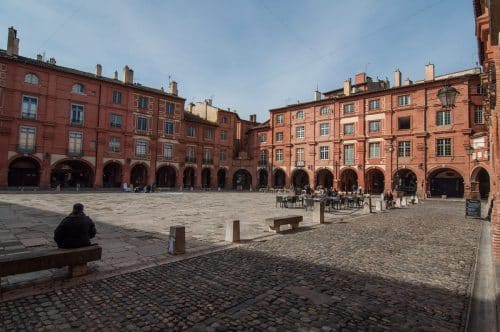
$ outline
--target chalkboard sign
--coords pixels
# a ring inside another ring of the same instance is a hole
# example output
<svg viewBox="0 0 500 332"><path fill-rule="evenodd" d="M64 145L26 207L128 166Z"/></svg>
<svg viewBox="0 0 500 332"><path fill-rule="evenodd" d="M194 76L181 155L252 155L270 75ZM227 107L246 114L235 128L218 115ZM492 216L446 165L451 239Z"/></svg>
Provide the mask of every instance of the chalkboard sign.
<svg viewBox="0 0 500 332"><path fill-rule="evenodd" d="M467 218L467 216L476 217L481 217L481 202L480 200L472 199L466 199L466 212L465 214Z"/></svg>

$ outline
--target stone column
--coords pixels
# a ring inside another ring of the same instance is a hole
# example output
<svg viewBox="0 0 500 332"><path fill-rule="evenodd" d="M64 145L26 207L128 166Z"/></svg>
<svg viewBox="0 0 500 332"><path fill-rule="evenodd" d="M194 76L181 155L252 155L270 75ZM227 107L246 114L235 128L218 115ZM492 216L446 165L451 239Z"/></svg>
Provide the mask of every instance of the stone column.
<svg viewBox="0 0 500 332"><path fill-rule="evenodd" d="M324 217L325 207L325 203L322 201L316 201L314 202L313 215L313 222L321 224L324 223Z"/></svg>

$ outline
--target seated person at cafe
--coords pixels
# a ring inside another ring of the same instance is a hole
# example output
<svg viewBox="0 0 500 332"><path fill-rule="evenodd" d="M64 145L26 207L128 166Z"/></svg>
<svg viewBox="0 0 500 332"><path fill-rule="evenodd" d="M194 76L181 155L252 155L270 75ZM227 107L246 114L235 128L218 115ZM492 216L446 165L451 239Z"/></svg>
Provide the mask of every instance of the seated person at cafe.
<svg viewBox="0 0 500 332"><path fill-rule="evenodd" d="M91 245L90 239L96 235L96 230L94 222L84 213L84 206L80 203L74 204L72 213L63 219L54 232L54 239L59 248L77 248Z"/></svg>

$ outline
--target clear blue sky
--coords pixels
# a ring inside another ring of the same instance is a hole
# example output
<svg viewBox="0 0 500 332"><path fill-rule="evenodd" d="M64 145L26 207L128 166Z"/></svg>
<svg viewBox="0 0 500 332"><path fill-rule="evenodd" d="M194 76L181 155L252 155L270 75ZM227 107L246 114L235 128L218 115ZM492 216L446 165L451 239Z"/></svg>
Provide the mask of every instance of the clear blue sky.
<svg viewBox="0 0 500 332"><path fill-rule="evenodd" d="M179 83L179 93L190 102L212 97L216 106L234 109L244 118L253 113L258 114L258 121L267 120L269 109L312 99L314 90L326 91L341 87L343 80L365 70L369 76L393 79L393 71L397 66L403 72L403 78L422 79L424 75L424 65L429 62L435 63L437 75L473 67L477 60L472 0L353 0L349 1L319 0L151 0L147 1L111 0L54 1L42 0L1 0L0 5L0 22L4 37L0 39L0 48L6 49L7 27L14 26L18 31L21 55L32 57L44 52L47 58L55 57L60 65L93 72L97 63L103 64L103 75L112 77L115 70L120 71L126 63L133 69L135 81L151 87L168 86L169 75Z"/></svg>

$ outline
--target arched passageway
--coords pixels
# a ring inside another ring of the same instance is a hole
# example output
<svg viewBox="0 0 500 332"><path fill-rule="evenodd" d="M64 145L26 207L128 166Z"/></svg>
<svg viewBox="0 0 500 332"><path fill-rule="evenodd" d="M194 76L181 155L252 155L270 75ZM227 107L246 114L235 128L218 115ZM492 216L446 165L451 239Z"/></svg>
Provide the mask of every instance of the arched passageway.
<svg viewBox="0 0 500 332"><path fill-rule="evenodd" d="M211 184L211 170L208 168L204 168L202 171L201 175L202 177L202 188L210 188Z"/></svg>
<svg viewBox="0 0 500 332"><path fill-rule="evenodd" d="M416 194L417 188L417 176L412 170L408 169L400 169L395 173L394 180L394 190L404 192L405 195L412 195Z"/></svg>
<svg viewBox="0 0 500 332"><path fill-rule="evenodd" d="M298 169L293 172L292 177L292 181L293 187L297 189L301 189L305 188L306 185L309 185L309 177L306 171L302 170L303 169Z"/></svg>
<svg viewBox="0 0 500 332"><path fill-rule="evenodd" d="M281 188L285 187L286 183L286 176L285 172L281 169L276 169L274 173L274 180L273 182L274 188Z"/></svg>
<svg viewBox="0 0 500 332"><path fill-rule="evenodd" d="M268 185L268 174L267 170L263 169L260 169L258 173L259 184L259 188L266 188Z"/></svg>
<svg viewBox="0 0 500 332"><path fill-rule="evenodd" d="M340 177L340 184L339 189L342 191L350 192L357 191L358 187L358 179L357 175L355 171L351 169L346 169L341 172Z"/></svg>
<svg viewBox="0 0 500 332"><path fill-rule="evenodd" d="M475 170L474 171L471 177L471 184L473 184L472 189L474 191L479 191L481 199L488 199L490 191L490 177L488 172L482 167L480 167Z"/></svg>
<svg viewBox="0 0 500 332"><path fill-rule="evenodd" d="M110 188L116 187L120 187L121 186L122 178L122 168L120 164L116 162L111 162L107 164L106 164L104 168L103 169L103 187Z"/></svg>
<svg viewBox="0 0 500 332"><path fill-rule="evenodd" d="M233 189L238 189L240 188L244 190L249 190L251 187L252 179L251 175L247 170L241 169L236 172L235 173L233 177Z"/></svg>
<svg viewBox="0 0 500 332"><path fill-rule="evenodd" d="M384 174L381 170L374 168L370 169L366 172L366 179L365 184L366 188L366 192L372 194L379 194L384 192L385 179Z"/></svg>
<svg viewBox="0 0 500 332"><path fill-rule="evenodd" d="M56 164L52 170L51 175L51 186L55 187L55 186L59 185L62 187L93 187L93 178L94 174L90 166L85 162L78 160L67 160Z"/></svg>
<svg viewBox="0 0 500 332"><path fill-rule="evenodd" d="M450 197L462 198L464 193L464 181L462 176L457 172L451 169L443 168L445 169L438 169L432 172L429 176L430 192L432 196L446 195Z"/></svg>
<svg viewBox="0 0 500 332"><path fill-rule="evenodd" d="M190 188L195 186L195 172L194 168L190 167L188 167L184 169L183 178L183 187L186 188Z"/></svg>
<svg viewBox="0 0 500 332"><path fill-rule="evenodd" d="M143 187L147 185L148 173L147 167L143 164L137 164L131 169L130 178L130 183L135 187Z"/></svg>
<svg viewBox="0 0 500 332"><path fill-rule="evenodd" d="M217 184L218 188L225 189L226 185L226 173L227 175L226 169L222 168L218 170L217 175Z"/></svg>
<svg viewBox="0 0 500 332"><path fill-rule="evenodd" d="M168 166L164 166L160 167L157 171L156 178L156 183L157 187L175 188L176 186L176 169L172 166L170 166L166 165Z"/></svg>
<svg viewBox="0 0 500 332"><path fill-rule="evenodd" d="M333 182L334 178L332 173L330 170L326 169L320 169L316 174L316 186L321 186L324 188L329 188L333 187Z"/></svg>
<svg viewBox="0 0 500 332"><path fill-rule="evenodd" d="M35 159L27 157L21 157L12 161L9 166L8 175L8 186L16 187L29 186L39 186L40 174L40 165Z"/></svg>

